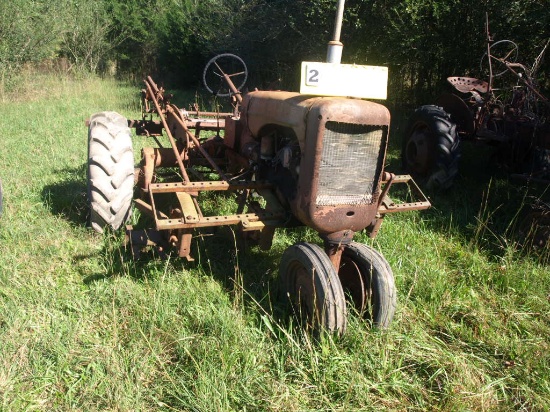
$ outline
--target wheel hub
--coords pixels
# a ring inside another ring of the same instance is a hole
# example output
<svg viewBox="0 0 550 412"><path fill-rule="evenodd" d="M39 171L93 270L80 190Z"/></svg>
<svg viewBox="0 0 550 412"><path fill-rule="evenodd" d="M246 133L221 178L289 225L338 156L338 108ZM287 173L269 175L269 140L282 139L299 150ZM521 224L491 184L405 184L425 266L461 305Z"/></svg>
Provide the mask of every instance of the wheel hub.
<svg viewBox="0 0 550 412"><path fill-rule="evenodd" d="M429 169L429 163L430 159L429 154L429 146L427 137L424 130L416 130L412 135L407 143L405 152L407 165L410 170L418 174L426 174Z"/></svg>

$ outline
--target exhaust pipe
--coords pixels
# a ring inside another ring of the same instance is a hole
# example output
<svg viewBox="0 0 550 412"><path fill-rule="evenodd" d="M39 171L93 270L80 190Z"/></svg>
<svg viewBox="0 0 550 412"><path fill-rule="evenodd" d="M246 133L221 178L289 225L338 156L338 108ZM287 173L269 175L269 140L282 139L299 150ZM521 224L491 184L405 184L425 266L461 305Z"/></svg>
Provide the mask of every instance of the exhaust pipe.
<svg viewBox="0 0 550 412"><path fill-rule="evenodd" d="M342 55L343 45L340 41L341 30L344 10L344 6L345 0L338 0L338 7L336 16L334 33L333 38L328 44L327 57L327 62L340 64Z"/></svg>

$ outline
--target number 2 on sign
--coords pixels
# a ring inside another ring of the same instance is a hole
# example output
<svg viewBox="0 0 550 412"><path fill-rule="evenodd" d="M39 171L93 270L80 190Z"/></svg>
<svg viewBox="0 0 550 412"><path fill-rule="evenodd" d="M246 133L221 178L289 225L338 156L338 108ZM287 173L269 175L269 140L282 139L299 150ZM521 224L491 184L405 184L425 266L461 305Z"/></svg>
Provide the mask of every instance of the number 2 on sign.
<svg viewBox="0 0 550 412"><path fill-rule="evenodd" d="M319 84L320 77L320 73L318 69L314 68L308 68L307 72L306 85L309 86L318 86Z"/></svg>

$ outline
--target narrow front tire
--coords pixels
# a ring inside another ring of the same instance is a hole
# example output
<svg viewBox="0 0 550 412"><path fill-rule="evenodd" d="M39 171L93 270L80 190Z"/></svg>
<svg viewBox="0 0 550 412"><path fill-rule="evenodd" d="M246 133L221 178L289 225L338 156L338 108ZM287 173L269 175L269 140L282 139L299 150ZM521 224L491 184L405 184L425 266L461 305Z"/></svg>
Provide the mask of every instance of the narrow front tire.
<svg viewBox="0 0 550 412"><path fill-rule="evenodd" d="M298 243L286 249L281 260L279 273L283 292L295 311L306 327L316 332L323 330L338 334L343 334L346 326L346 305L344 293L335 269L332 263L322 248L314 244L306 243Z"/></svg>
<svg viewBox="0 0 550 412"><path fill-rule="evenodd" d="M389 326L395 313L396 308L397 296L394 278L390 265L381 253L366 245L356 242L352 242L344 248L338 274L344 291L351 299L358 313L366 319L372 321L373 325L380 328L385 328Z"/></svg>

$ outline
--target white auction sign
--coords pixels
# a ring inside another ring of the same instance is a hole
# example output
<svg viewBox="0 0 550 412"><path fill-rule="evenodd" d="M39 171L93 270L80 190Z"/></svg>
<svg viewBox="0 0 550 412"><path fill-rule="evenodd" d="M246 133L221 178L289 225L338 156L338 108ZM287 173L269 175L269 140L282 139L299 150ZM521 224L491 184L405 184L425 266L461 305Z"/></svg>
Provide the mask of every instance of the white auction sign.
<svg viewBox="0 0 550 412"><path fill-rule="evenodd" d="M330 96L353 97L371 99L387 99L388 68L381 66L374 66L330 63L312 62L302 62L302 72L300 88L300 93L304 94L326 96Z"/></svg>

